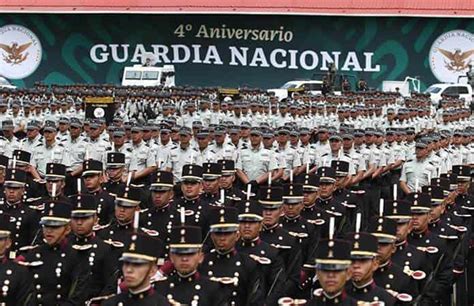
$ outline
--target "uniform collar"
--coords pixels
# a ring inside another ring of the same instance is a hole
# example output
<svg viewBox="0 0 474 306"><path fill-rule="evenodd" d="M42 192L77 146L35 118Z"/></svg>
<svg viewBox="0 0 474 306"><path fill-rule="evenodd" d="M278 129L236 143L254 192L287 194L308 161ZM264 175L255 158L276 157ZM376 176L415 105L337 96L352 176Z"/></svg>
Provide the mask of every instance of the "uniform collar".
<svg viewBox="0 0 474 306"><path fill-rule="evenodd" d="M154 288L150 285L145 288L141 290L133 292L130 288L128 291L128 297L134 299L143 299L148 296L152 295L155 291Z"/></svg>

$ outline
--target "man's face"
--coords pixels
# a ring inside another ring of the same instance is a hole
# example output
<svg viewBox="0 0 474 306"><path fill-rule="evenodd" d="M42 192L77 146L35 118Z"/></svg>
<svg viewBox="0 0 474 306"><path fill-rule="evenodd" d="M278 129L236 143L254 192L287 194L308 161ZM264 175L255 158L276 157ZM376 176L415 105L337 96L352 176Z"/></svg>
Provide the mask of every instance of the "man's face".
<svg viewBox="0 0 474 306"><path fill-rule="evenodd" d="M438 220L443 213L444 213L445 209L444 205L440 204L441 205L432 206L430 213L430 220Z"/></svg>
<svg viewBox="0 0 474 306"><path fill-rule="evenodd" d="M283 207L283 211L286 217L290 218L294 218L299 216L304 206L303 201L300 202L296 204L284 204Z"/></svg>
<svg viewBox="0 0 474 306"><path fill-rule="evenodd" d="M53 227L47 226L43 226L43 236L45 240L48 245L53 246L58 244L70 233L71 229L71 228L69 224L64 226L57 226Z"/></svg>
<svg viewBox="0 0 474 306"><path fill-rule="evenodd" d="M242 239L248 241L250 241L258 237L262 226L262 222L240 222L239 227L239 231Z"/></svg>
<svg viewBox="0 0 474 306"><path fill-rule="evenodd" d="M64 133L65 132L67 131L69 126L67 125L69 124L64 123L60 123L59 126L59 131Z"/></svg>
<svg viewBox="0 0 474 306"><path fill-rule="evenodd" d="M225 134L215 134L215 141L218 145L222 145L224 143L225 139Z"/></svg>
<svg viewBox="0 0 474 306"><path fill-rule="evenodd" d="M47 142L52 142L54 141L56 136L56 132L51 131L49 130L45 130L43 134L44 137Z"/></svg>
<svg viewBox="0 0 474 306"><path fill-rule="evenodd" d="M311 135L309 134L301 134L300 137L301 142L304 144L310 143L309 142L311 138Z"/></svg>
<svg viewBox="0 0 474 306"><path fill-rule="evenodd" d="M173 196L173 191L171 190L166 191L160 190L162 191L152 191L151 196L152 194L152 200L155 207L159 208L163 207L168 204Z"/></svg>
<svg viewBox="0 0 474 306"><path fill-rule="evenodd" d="M219 188L219 179L214 179L216 180L203 180L203 191L207 193L214 194L218 192Z"/></svg>
<svg viewBox="0 0 474 306"><path fill-rule="evenodd" d="M310 206L315 203L315 202L319 195L319 192L315 191L304 191L304 200L303 202L305 206Z"/></svg>
<svg viewBox="0 0 474 306"><path fill-rule="evenodd" d="M219 232L217 233L211 233L211 238L213 242L216 249L222 251L227 251L233 248L235 245L240 236L239 232L225 232L223 233Z"/></svg>
<svg viewBox="0 0 474 306"><path fill-rule="evenodd" d="M177 271L182 274L185 275L189 274L197 270L198 266L202 263L203 259L203 255L201 251L189 254L184 254L170 253L170 258L176 270Z"/></svg>
<svg viewBox="0 0 474 306"><path fill-rule="evenodd" d="M378 253L377 258L378 263L381 264L385 263L386 262L390 259L392 255L395 250L395 244L393 243L379 243L377 253Z"/></svg>
<svg viewBox="0 0 474 306"><path fill-rule="evenodd" d="M282 214L282 208L279 208L275 209L264 209L263 212L263 224L268 227L272 226L279 222L279 220Z"/></svg>
<svg viewBox="0 0 474 306"><path fill-rule="evenodd" d="M108 168L106 169L106 173L109 179L113 180L114 181L118 181L122 176L124 172L124 167L119 167L117 168Z"/></svg>
<svg viewBox="0 0 474 306"><path fill-rule="evenodd" d="M271 148L273 146L274 138L272 137L263 137L263 144L265 148Z"/></svg>
<svg viewBox="0 0 474 306"><path fill-rule="evenodd" d="M50 196L55 197L62 194L63 189L65 184L64 180L48 180L50 179L46 180L46 188ZM55 188L55 193L53 196L53 192ZM55 186L57 187L52 187Z"/></svg>
<svg viewBox="0 0 474 306"><path fill-rule="evenodd" d="M167 144L170 140L170 133L167 131L161 131L160 133L160 137L161 141L163 144Z"/></svg>
<svg viewBox="0 0 474 306"><path fill-rule="evenodd" d="M360 285L368 283L372 278L373 272L377 269L378 265L375 259L356 259L358 260L353 260L350 269L352 275L352 279L355 283Z"/></svg>
<svg viewBox="0 0 474 306"><path fill-rule="evenodd" d="M139 131L132 131L131 136L132 141L133 143L137 143L141 142L141 141L143 137L143 132Z"/></svg>
<svg viewBox="0 0 474 306"><path fill-rule="evenodd" d="M115 207L115 217L120 223L125 224L126 224L132 221L134 217L134 214L137 208L135 207L127 207L120 205L116 204Z"/></svg>
<svg viewBox="0 0 474 306"><path fill-rule="evenodd" d="M224 189L228 189L232 187L235 180L235 175L224 175L220 177L219 182L219 187Z"/></svg>
<svg viewBox="0 0 474 306"><path fill-rule="evenodd" d="M350 272L347 268L346 270L333 271L319 270L316 271L321 286L326 293L331 295L332 294L336 294L343 290L345 285L346 281L350 279Z"/></svg>
<svg viewBox="0 0 474 306"><path fill-rule="evenodd" d="M420 148L416 148L415 153L416 153L416 157L417 159L421 159L425 158L427 153L427 149Z"/></svg>
<svg viewBox="0 0 474 306"><path fill-rule="evenodd" d="M99 137L101 132L99 128L95 126L94 127L90 127L89 134L90 137L94 139L98 138Z"/></svg>
<svg viewBox="0 0 474 306"><path fill-rule="evenodd" d="M76 236L82 237L86 237L90 235L93 231L93 227L97 222L97 216L91 216L89 217L72 217L71 220L71 228L73 232Z"/></svg>
<svg viewBox="0 0 474 306"><path fill-rule="evenodd" d="M189 144L191 139L191 135L187 134L179 134L179 138L180 144L184 145L188 145Z"/></svg>
<svg viewBox="0 0 474 306"><path fill-rule="evenodd" d="M327 141L329 137L329 133L327 132L319 132L318 135L319 140L322 142L323 142Z"/></svg>
<svg viewBox="0 0 474 306"><path fill-rule="evenodd" d="M123 146L125 142L125 136L114 135L113 138L114 145L119 148Z"/></svg>
<svg viewBox="0 0 474 306"><path fill-rule="evenodd" d="M283 145L287 143L289 138L289 135L285 133L279 133L277 137L277 142L281 145Z"/></svg>
<svg viewBox="0 0 474 306"><path fill-rule="evenodd" d="M75 126L71 126L69 129L71 137L75 138L79 137L81 133L81 129L80 128Z"/></svg>
<svg viewBox="0 0 474 306"><path fill-rule="evenodd" d="M463 194L467 193L470 186L470 182L458 182L457 188L457 192Z"/></svg>
<svg viewBox="0 0 474 306"><path fill-rule="evenodd" d="M241 137L246 138L248 138L250 134L250 128L244 127L242 127L240 133L241 133Z"/></svg>
<svg viewBox="0 0 474 306"><path fill-rule="evenodd" d="M325 199L331 197L335 189L335 184L333 183L321 182L320 185L320 197Z"/></svg>
<svg viewBox="0 0 474 306"><path fill-rule="evenodd" d="M198 136L197 138L197 142L200 149L204 149L208 147L209 141L209 137L205 136Z"/></svg>
<svg viewBox="0 0 474 306"><path fill-rule="evenodd" d="M24 193L25 189L24 187L5 187L5 191L6 199L9 203L15 203L21 201L22 197Z"/></svg>
<svg viewBox="0 0 474 306"><path fill-rule="evenodd" d="M336 139L331 139L330 142L330 147L332 152L336 152L340 150L342 146L342 142L340 140Z"/></svg>
<svg viewBox="0 0 474 306"><path fill-rule="evenodd" d="M413 230L416 232L422 232L426 230L427 229L430 216L430 214L428 213L422 213L418 214L413 214L412 217L412 222Z"/></svg>
<svg viewBox="0 0 474 306"><path fill-rule="evenodd" d="M100 187L101 181L101 176L98 174L89 174L84 176L83 175L85 187L89 190L92 191Z"/></svg>
<svg viewBox="0 0 474 306"><path fill-rule="evenodd" d="M240 133L232 132L228 135L230 135L230 138L232 142L237 143L239 141L240 137Z"/></svg>
<svg viewBox="0 0 474 306"><path fill-rule="evenodd" d="M343 141L343 149L347 151L349 151L352 147L354 142L353 140L348 138L344 138Z"/></svg>
<svg viewBox="0 0 474 306"><path fill-rule="evenodd" d="M202 187L202 183L197 181L183 181L181 185L181 189L183 193L184 197L188 198L189 199L193 199L197 197L201 193Z"/></svg>
<svg viewBox="0 0 474 306"><path fill-rule="evenodd" d="M252 146L254 147L258 147L260 145L262 140L262 136L258 134L253 134L253 132L250 136L250 141Z"/></svg>
<svg viewBox="0 0 474 306"><path fill-rule="evenodd" d="M36 138L39 133L39 130L35 128L29 129L31 128L28 128L26 134L27 132L27 135L28 139L32 140Z"/></svg>
<svg viewBox="0 0 474 306"><path fill-rule="evenodd" d="M125 285L126 283L127 288L132 289L142 289L141 287L144 285L148 285L148 282L144 280L149 280L156 272L156 266L150 263L136 263L124 262L122 269Z"/></svg>
<svg viewBox="0 0 474 306"><path fill-rule="evenodd" d="M397 223L397 232L396 237L397 235L397 241L402 242L400 241L404 241L407 237L411 230L411 222L407 222L403 223Z"/></svg>

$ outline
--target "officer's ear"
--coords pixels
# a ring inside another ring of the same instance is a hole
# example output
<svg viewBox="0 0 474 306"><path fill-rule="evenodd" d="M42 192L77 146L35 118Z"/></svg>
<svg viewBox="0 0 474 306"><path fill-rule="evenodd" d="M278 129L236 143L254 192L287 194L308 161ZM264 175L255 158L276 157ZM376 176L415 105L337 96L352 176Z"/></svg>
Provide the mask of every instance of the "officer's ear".
<svg viewBox="0 0 474 306"><path fill-rule="evenodd" d="M346 282L350 280L352 277L352 272L350 268L348 268L345 270L346 274Z"/></svg>
<svg viewBox="0 0 474 306"><path fill-rule="evenodd" d="M372 272L374 272L378 269L379 265L379 261L374 257L372 260Z"/></svg>
<svg viewBox="0 0 474 306"><path fill-rule="evenodd" d="M202 263L204 259L204 255L201 249L200 251L199 249L198 256L199 260L198 258L199 265L202 264Z"/></svg>

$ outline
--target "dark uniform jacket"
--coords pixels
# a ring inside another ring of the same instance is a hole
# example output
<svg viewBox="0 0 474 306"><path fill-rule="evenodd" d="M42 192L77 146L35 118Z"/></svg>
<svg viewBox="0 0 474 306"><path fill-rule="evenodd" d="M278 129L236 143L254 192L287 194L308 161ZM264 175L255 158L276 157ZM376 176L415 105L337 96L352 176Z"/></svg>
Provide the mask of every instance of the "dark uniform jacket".
<svg viewBox="0 0 474 306"><path fill-rule="evenodd" d="M263 304L263 296L260 288L260 277L256 262L247 255L238 252L234 249L225 254L220 254L214 250L205 255L204 261L199 268L199 272L208 277L215 277L222 280L229 280L229 284L225 288L229 295L229 302L235 302L235 306L259 306Z"/></svg>
<svg viewBox="0 0 474 306"><path fill-rule="evenodd" d="M155 289L169 299L185 305L193 305L193 301L196 301L197 305L202 306L209 306L220 305L224 306L228 305L227 300L227 296L223 293L222 286L219 282L209 280L208 278L204 277L198 272L196 272L191 275L184 277L179 276L176 272L170 276L154 283Z"/></svg>
<svg viewBox="0 0 474 306"><path fill-rule="evenodd" d="M0 304L9 305L24 305L32 288L32 277L28 269L5 257L0 260L0 285L2 283L0 299Z"/></svg>
<svg viewBox="0 0 474 306"><path fill-rule="evenodd" d="M88 267L80 264L80 259L77 252L71 247L66 237L59 245L53 246L45 244L32 248L18 258L19 263L27 267L33 278L33 290L28 305L42 306L51 305L83 305L86 299L89 273Z"/></svg>

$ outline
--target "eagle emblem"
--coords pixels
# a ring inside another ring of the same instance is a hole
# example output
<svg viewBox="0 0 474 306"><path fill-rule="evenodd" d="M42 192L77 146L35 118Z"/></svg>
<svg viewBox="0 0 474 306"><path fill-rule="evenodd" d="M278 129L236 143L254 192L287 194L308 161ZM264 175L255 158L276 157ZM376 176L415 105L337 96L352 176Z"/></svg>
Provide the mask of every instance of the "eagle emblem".
<svg viewBox="0 0 474 306"><path fill-rule="evenodd" d="M457 72L465 70L471 62L472 60L467 61L470 57L470 56L474 54L474 49L464 52L463 52L459 49L455 49L454 52L449 51L444 49L438 48L438 51L446 57L449 61L445 61L445 65L448 70Z"/></svg>
<svg viewBox="0 0 474 306"><path fill-rule="evenodd" d="M7 63L13 65L17 65L23 62L28 58L29 54L28 52L24 53L32 44L32 42L30 42L20 45L16 42L12 42L11 46L4 44L0 43L0 49L3 49L4 53L3 56L3 60Z"/></svg>

